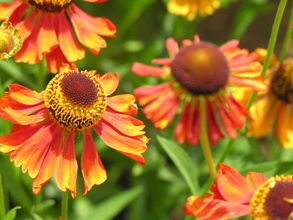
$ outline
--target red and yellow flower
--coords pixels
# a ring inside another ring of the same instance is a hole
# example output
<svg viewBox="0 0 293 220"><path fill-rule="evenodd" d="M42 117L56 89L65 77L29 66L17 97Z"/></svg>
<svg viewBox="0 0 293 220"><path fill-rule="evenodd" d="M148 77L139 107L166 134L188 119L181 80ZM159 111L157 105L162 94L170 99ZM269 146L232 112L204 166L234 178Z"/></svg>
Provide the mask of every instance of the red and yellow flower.
<svg viewBox="0 0 293 220"><path fill-rule="evenodd" d="M158 85L142 86L134 91L140 105L145 106L143 111L147 118L151 120L157 128L164 129L171 123L176 114L181 114L181 116L175 130L175 138L180 144L186 141L193 145L198 144L201 120L203 113L206 114L206 123L208 127L208 137L211 144L213 145L226 134L232 138L237 138L237 129L242 128L246 121L247 110L235 101L230 91L231 86L248 86L256 90L261 90L266 88L263 84L260 75L261 67L260 63L254 61L256 57L245 49L239 49L237 40L233 40L219 47L207 42L201 42L198 36L195 36L194 41L184 40L181 49L173 38L169 38L166 42L166 46L171 58L165 58L153 59L151 63L161 65L161 67L155 67L135 62L132 67L132 71L139 76L145 76L154 77L168 81Z"/></svg>
<svg viewBox="0 0 293 220"><path fill-rule="evenodd" d="M142 155L147 149L148 139L145 135L143 122L132 117L137 113L134 96L126 94L109 97L116 89L119 83L119 75L108 73L101 76L92 71L80 71L76 69L71 69L67 66L49 82L45 91L38 93L20 85L15 84L9 85L9 91L0 100L0 117L14 123L10 134L0 137L0 151L6 154L10 154L10 158L18 168L22 165L22 171L27 172L33 180L33 193L38 194L43 186L54 174L58 187L63 191L69 190L74 198L76 194L76 183L78 166L76 161L75 144L75 134L83 135L84 143L81 158L81 168L84 181L84 196L95 184L100 185L107 179L106 172L95 146L91 131L94 130L106 144L110 147L143 165L145 161Z"/></svg>
<svg viewBox="0 0 293 220"><path fill-rule="evenodd" d="M106 47L106 41L100 36L115 37L116 27L106 18L90 16L75 5L73 0L50 1L38 0L16 0L12 3L4 3L0 4L0 20L5 20L8 16L13 25L19 24L19 33L24 39L24 43L22 48L15 57L15 61L33 64L38 63L46 57L47 65L49 69L52 73L57 73L63 63L69 63L83 59L85 55L85 51L76 40L75 35L76 35L80 43L90 50L94 55L98 55L100 49ZM86 2L98 3L105 2L105 0L83 0ZM75 33L72 31L73 26Z"/></svg>
<svg viewBox="0 0 293 220"><path fill-rule="evenodd" d="M223 164L219 164L217 180L210 188L211 193L204 194L204 197L196 196L189 197L186 202L184 208L184 212L189 215L205 220L212 220L229 219L249 215L251 219L289 219L289 217L293 211L292 198L293 200L293 180L292 175L284 176L277 176L267 179L262 173L249 172L245 178L243 176L230 166Z"/></svg>
<svg viewBox="0 0 293 220"><path fill-rule="evenodd" d="M220 8L220 1L218 0L169 0L168 5L167 3L167 8L170 13L180 16L182 16L191 21L194 20L198 13L201 16L213 15L214 11Z"/></svg>

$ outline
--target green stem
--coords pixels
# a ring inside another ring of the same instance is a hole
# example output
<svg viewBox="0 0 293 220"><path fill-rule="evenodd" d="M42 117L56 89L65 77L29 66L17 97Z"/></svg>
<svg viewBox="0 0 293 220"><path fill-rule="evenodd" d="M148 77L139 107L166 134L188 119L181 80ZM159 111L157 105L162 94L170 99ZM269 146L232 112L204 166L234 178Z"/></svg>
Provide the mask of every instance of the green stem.
<svg viewBox="0 0 293 220"><path fill-rule="evenodd" d="M280 25L283 15L287 0L280 0L280 1L277 12L272 28L272 30L268 45L267 51L267 55L264 62L261 74L262 78L263 77L265 76L267 71L270 64L270 62L275 46L276 40L277 38ZM249 110L256 98L256 96L257 92L254 92L249 101L247 105L247 107Z"/></svg>
<svg viewBox="0 0 293 220"><path fill-rule="evenodd" d="M67 191L63 193L62 200L62 220L68 220L68 191Z"/></svg>
<svg viewBox="0 0 293 220"><path fill-rule="evenodd" d="M279 58L281 61L284 60L287 54L288 49L291 41L292 35L292 31L293 15L293 2L291 2L291 8L290 12L289 21L287 25L287 28L286 33L284 38L282 47Z"/></svg>
<svg viewBox="0 0 293 220"><path fill-rule="evenodd" d="M229 154L231 152L233 144L235 140L231 139L230 138L228 143L222 152L219 159L218 159L217 163L222 163Z"/></svg>
<svg viewBox="0 0 293 220"><path fill-rule="evenodd" d="M201 114L200 129L200 139L201 145L204 155L206 161L209 169L211 177L214 183L216 180L217 175L215 166L210 146L209 141L207 134L207 123L206 108L205 99L204 97L200 97L200 110Z"/></svg>
<svg viewBox="0 0 293 220"><path fill-rule="evenodd" d="M5 200L3 186L2 181L2 177L0 173L0 219L5 219L6 212L5 209Z"/></svg>

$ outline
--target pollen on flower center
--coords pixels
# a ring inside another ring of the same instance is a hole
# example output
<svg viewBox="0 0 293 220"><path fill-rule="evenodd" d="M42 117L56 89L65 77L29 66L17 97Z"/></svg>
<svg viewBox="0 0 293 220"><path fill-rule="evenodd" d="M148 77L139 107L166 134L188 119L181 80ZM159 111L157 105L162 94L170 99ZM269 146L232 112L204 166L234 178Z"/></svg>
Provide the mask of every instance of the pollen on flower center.
<svg viewBox="0 0 293 220"><path fill-rule="evenodd" d="M201 42L184 47L180 50L175 57L172 63L171 69L173 75L178 82L191 93L197 95L206 95L214 93L225 86L227 82L229 75L229 68L228 63L223 53L215 46L209 43Z"/></svg>
<svg viewBox="0 0 293 220"><path fill-rule="evenodd" d="M28 3L45 12L59 12L67 8L74 0L28 0Z"/></svg>
<svg viewBox="0 0 293 220"><path fill-rule="evenodd" d="M271 92L278 98L282 100L283 102L288 103L292 103L293 101L293 59L287 59L289 60L285 60L274 74L271 80L270 87Z"/></svg>
<svg viewBox="0 0 293 220"><path fill-rule="evenodd" d="M287 176L279 176L273 177L264 183L257 189L252 198L250 202L250 215L252 219L287 219L293 211L293 179L291 174Z"/></svg>
<svg viewBox="0 0 293 220"><path fill-rule="evenodd" d="M8 53L7 54L11 51L12 51L15 45L13 36L12 35L9 31L4 29L0 27L0 54L4 53Z"/></svg>
<svg viewBox="0 0 293 220"><path fill-rule="evenodd" d="M102 116L106 109L107 105L107 98L102 86L96 76L94 71L69 71L71 72L61 73L55 76L49 83L45 91L44 101L51 117L55 121L62 127L64 127L69 130L77 132L93 126L101 120Z"/></svg>

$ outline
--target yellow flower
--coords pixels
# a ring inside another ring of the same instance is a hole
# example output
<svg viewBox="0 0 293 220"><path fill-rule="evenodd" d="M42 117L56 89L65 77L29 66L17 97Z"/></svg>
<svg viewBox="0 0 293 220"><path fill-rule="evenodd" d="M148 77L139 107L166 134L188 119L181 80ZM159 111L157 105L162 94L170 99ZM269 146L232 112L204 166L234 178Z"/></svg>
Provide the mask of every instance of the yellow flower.
<svg viewBox="0 0 293 220"><path fill-rule="evenodd" d="M220 1L218 0L169 0L168 5L167 3L167 8L170 13L177 15L182 16L191 21L195 19L196 15L198 14L201 16L205 16L213 14L215 10L217 10L220 6Z"/></svg>

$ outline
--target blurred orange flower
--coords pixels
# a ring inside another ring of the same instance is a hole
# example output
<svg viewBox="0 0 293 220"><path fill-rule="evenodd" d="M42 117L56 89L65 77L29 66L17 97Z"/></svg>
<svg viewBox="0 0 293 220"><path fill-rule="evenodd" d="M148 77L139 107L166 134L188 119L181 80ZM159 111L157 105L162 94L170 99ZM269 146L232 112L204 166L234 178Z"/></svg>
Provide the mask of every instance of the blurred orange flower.
<svg viewBox="0 0 293 220"><path fill-rule="evenodd" d="M46 57L49 70L53 73L57 73L64 62L68 63L83 59L85 55L85 51L76 40L75 35L81 43L91 51L94 55L98 55L100 49L106 47L106 41L100 36L114 37L116 32L116 28L107 18L95 17L90 16L75 5L73 0L54 1L34 0L25 1L23 0L16 0L12 3L4 3L0 4L0 20L5 20L8 16L13 25L19 24L19 33L24 39L23 47L15 57L15 61L33 64L38 63ZM86 2L98 3L105 2L105 0L83 0ZM71 30L73 25L75 33Z"/></svg>
<svg viewBox="0 0 293 220"><path fill-rule="evenodd" d="M167 7L169 12L176 15L182 16L191 21L194 20L198 13L201 16L205 16L213 14L216 9L220 8L220 1L218 0L169 0Z"/></svg>
<svg viewBox="0 0 293 220"><path fill-rule="evenodd" d="M235 40L230 41L219 48L211 43L204 42L200 42L199 37L195 35L194 42L187 40L183 40L183 47L179 48L178 44L170 37L165 43L171 58L161 58L152 60L153 64L163 65L160 67L154 67L139 63L134 63L132 67L132 71L139 76L147 76L160 78L168 82L159 85L149 86L145 86L138 88L134 91L140 105L145 106L143 111L147 118L151 120L157 128L164 129L169 125L177 113L181 115L175 130L175 138L180 144L186 141L193 145L197 144L199 137L199 130L203 112L206 114L206 122L208 129L208 136L209 140L212 145L216 144L219 139L224 137L225 133L233 139L237 138L237 129L242 128L246 121L247 111L239 104L235 100L230 92L230 86L248 86L256 90L261 90L266 88L263 84L260 76L261 64L254 61L256 57L245 49L238 48L239 41Z"/></svg>
<svg viewBox="0 0 293 220"><path fill-rule="evenodd" d="M91 132L92 128L108 146L127 156L145 166L145 161L142 155L147 149L148 139L145 135L143 122L131 116L137 114L137 109L134 104L134 96L126 94L109 97L116 89L119 83L119 78L117 74L112 75L108 73L100 77L95 71L87 71L71 70L67 66L49 82L45 91L38 93L20 85L14 84L9 86L10 92L6 92L4 97L0 98L0 117L14 123L10 134L0 137L1 152L8 154L17 167L22 166L22 172L28 171L29 176L34 179L32 191L36 194L40 192L42 186L54 175L58 186L63 191L69 190L74 198L76 194L77 164L75 152L75 134L83 134L84 143L81 158L81 168L84 181L84 195L95 185L101 185L107 178L105 169L96 150Z"/></svg>
<svg viewBox="0 0 293 220"><path fill-rule="evenodd" d="M272 177L268 179L263 174L254 172L249 172L245 178L238 172L230 166L223 164L219 164L217 180L210 188L211 193L204 194L204 197L196 196L190 196L187 200L184 207L184 212L189 215L205 220L212 220L229 219L249 215L253 219L287 219L293 210L292 204L293 192L293 180L292 175Z"/></svg>

